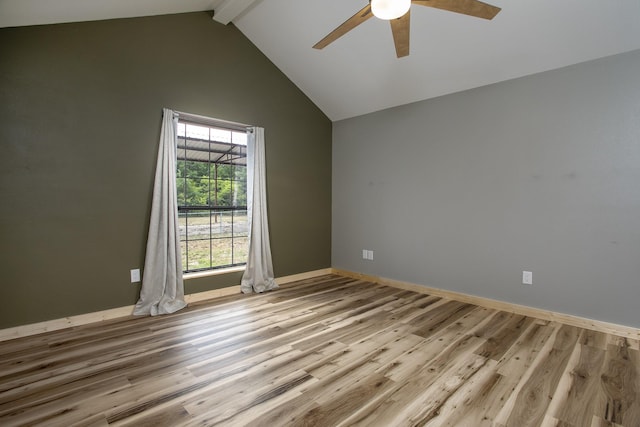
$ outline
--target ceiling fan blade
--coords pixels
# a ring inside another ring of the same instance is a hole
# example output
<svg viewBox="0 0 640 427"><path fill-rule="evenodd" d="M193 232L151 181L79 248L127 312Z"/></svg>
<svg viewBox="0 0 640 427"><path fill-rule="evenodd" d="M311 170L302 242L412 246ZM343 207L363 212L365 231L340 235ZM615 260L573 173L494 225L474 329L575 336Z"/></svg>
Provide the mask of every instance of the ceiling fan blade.
<svg viewBox="0 0 640 427"><path fill-rule="evenodd" d="M322 49L345 34L373 16L370 5L368 3L367 5L342 24L313 46L316 49Z"/></svg>
<svg viewBox="0 0 640 427"><path fill-rule="evenodd" d="M414 4L431 7L476 17L490 20L500 12L501 8L487 4L477 0L412 0L413 5Z"/></svg>
<svg viewBox="0 0 640 427"><path fill-rule="evenodd" d="M409 55L410 37L410 10L406 14L399 18L390 20L397 57L400 58Z"/></svg>

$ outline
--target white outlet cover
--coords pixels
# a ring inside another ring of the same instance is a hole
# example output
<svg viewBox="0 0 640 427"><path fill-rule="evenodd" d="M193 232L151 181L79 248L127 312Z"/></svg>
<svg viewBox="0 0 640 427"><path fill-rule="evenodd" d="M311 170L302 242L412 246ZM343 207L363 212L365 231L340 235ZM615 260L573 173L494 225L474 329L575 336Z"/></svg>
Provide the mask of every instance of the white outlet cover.
<svg viewBox="0 0 640 427"><path fill-rule="evenodd" d="M135 283L140 282L140 269L132 269L131 271L130 269L131 283Z"/></svg>
<svg viewBox="0 0 640 427"><path fill-rule="evenodd" d="M530 271L523 271L522 274L522 283L527 285L531 285L532 283L532 272Z"/></svg>

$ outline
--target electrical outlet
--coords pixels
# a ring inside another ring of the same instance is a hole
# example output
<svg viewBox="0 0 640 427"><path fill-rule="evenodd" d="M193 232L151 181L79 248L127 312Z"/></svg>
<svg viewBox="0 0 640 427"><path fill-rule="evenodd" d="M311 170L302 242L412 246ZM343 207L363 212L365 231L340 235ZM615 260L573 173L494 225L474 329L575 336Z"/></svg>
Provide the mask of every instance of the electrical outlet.
<svg viewBox="0 0 640 427"><path fill-rule="evenodd" d="M364 249L362 251L362 259L368 259L368 250Z"/></svg>
<svg viewBox="0 0 640 427"><path fill-rule="evenodd" d="M522 274L522 283L526 285L532 285L532 272L530 271L523 271Z"/></svg>
<svg viewBox="0 0 640 427"><path fill-rule="evenodd" d="M132 269L131 271L130 269L131 283L136 283L140 282L140 269Z"/></svg>
<svg viewBox="0 0 640 427"><path fill-rule="evenodd" d="M369 260L373 260L373 252L372 250L368 250L367 253L367 259Z"/></svg>

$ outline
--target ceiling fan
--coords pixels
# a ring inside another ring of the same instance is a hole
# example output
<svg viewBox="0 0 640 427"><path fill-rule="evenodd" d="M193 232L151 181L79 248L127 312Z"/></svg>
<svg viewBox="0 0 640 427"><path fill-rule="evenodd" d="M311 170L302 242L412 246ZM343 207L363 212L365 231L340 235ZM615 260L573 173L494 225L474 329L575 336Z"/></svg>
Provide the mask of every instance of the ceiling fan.
<svg viewBox="0 0 640 427"><path fill-rule="evenodd" d="M496 16L501 8L484 3L478 0L370 0L367 5L313 46L316 49L322 49L373 16L390 21L397 57L400 58L409 55L410 13L411 4L431 7L489 20Z"/></svg>

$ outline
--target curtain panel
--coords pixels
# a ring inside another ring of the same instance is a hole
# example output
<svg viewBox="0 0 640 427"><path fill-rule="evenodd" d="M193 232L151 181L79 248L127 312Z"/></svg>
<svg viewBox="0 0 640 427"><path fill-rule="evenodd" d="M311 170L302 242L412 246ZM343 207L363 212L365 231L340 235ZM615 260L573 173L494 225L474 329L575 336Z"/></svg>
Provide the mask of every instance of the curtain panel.
<svg viewBox="0 0 640 427"><path fill-rule="evenodd" d="M151 213L140 298L135 306L133 314L138 315L157 315L173 313L185 307L183 278L182 277L182 263L180 251L176 184L176 172L177 142L176 137L178 116L171 110L164 108L156 170Z"/></svg>
<svg viewBox="0 0 640 427"><path fill-rule="evenodd" d="M266 173L264 129L260 127L253 127L248 135L247 150L247 202L249 222L249 245L247 263L241 282L241 289L242 293L263 292L278 288L274 278L268 226L266 188Z"/></svg>

